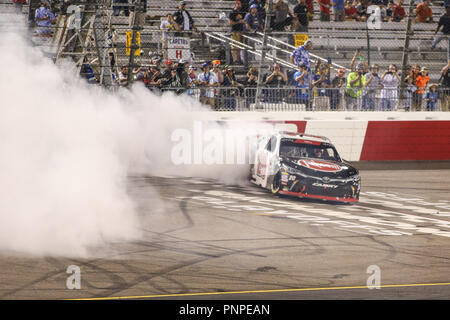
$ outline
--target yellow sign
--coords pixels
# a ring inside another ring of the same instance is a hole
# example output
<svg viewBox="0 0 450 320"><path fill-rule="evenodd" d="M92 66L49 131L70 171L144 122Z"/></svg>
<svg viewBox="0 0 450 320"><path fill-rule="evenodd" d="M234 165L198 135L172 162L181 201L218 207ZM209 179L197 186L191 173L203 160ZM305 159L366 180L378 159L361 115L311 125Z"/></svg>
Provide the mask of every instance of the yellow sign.
<svg viewBox="0 0 450 320"><path fill-rule="evenodd" d="M126 53L129 57L131 51L131 47L133 31L126 31ZM141 52L141 46L140 33L138 30L136 33L136 44L137 44L139 48L135 51L134 55L136 56L140 56Z"/></svg>
<svg viewBox="0 0 450 320"><path fill-rule="evenodd" d="M308 34L295 34L295 47L297 47L303 45L306 41L307 39L308 41Z"/></svg>

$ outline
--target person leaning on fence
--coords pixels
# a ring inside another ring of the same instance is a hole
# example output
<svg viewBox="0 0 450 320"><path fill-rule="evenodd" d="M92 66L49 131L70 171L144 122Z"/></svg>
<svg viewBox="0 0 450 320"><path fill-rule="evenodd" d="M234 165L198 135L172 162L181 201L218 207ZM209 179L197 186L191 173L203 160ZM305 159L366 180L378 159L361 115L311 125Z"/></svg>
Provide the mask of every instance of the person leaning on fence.
<svg viewBox="0 0 450 320"><path fill-rule="evenodd" d="M253 67L251 67L247 73L246 76L245 87L246 87L245 91L246 101L246 107L249 108L251 104L255 103L256 91L256 86L257 88L259 74L257 69Z"/></svg>
<svg viewBox="0 0 450 320"><path fill-rule="evenodd" d="M244 20L245 14L242 10L242 4L239 0L235 2L233 11L230 12L229 17L229 22L231 26L231 39L236 42L243 43L243 33L245 29L245 22ZM231 47L231 52L233 64L238 64L242 63L244 59L243 58L241 63L240 58L240 54L241 50L232 42Z"/></svg>
<svg viewBox="0 0 450 320"><path fill-rule="evenodd" d="M438 97L437 84L431 84L425 96L426 107L426 111L435 111L436 106L438 99Z"/></svg>
<svg viewBox="0 0 450 320"><path fill-rule="evenodd" d="M216 104L215 103L215 89L212 87L217 87L219 82L216 74L210 71L210 64L205 62L202 66L202 70L203 72L199 74L197 79L199 87L208 87L208 89L200 89L200 102L206 105L210 105L212 109L215 109Z"/></svg>
<svg viewBox="0 0 450 320"><path fill-rule="evenodd" d="M420 71L420 73L416 76L415 80L415 84L417 88L415 95L414 106L415 104L415 109L416 111L420 111L422 109L423 93L426 91L428 83L429 83L430 79L428 75L428 69L424 66Z"/></svg>
<svg viewBox="0 0 450 320"><path fill-rule="evenodd" d="M304 64L300 64L298 68L298 70L293 76L294 81L294 85L297 89L295 91L295 100L294 100L296 104L305 104L308 111L309 107L309 82L310 84L309 77L309 73L306 65Z"/></svg>
<svg viewBox="0 0 450 320"><path fill-rule="evenodd" d="M413 81L413 77L408 75L405 79L405 84L406 86L404 92L404 107L405 111L410 111L412 106L413 99L414 93L415 93L417 88L416 87Z"/></svg>
<svg viewBox="0 0 450 320"><path fill-rule="evenodd" d="M391 111L395 109L398 98L398 87L400 83L400 78L396 66L391 64L388 68L383 74L381 78L381 84L383 88L380 93L380 111Z"/></svg>
<svg viewBox="0 0 450 320"><path fill-rule="evenodd" d="M329 92L328 88L332 87L331 86L330 75L330 65L324 64L326 63L321 63L316 73L313 75L312 82L314 98L314 106L315 110L326 110L330 107L329 98Z"/></svg>
<svg viewBox="0 0 450 320"><path fill-rule="evenodd" d="M197 77L195 73L197 70L196 66L190 65L188 69L188 78L187 89L186 94L190 96L194 96L196 93L196 86L197 88L198 82Z"/></svg>
<svg viewBox="0 0 450 320"><path fill-rule="evenodd" d="M364 66L360 63L356 66L356 70L350 73L347 78L347 83L345 92L346 108L348 110L360 110L362 105L362 96L363 90L362 90L366 83L366 79L364 75Z"/></svg>
<svg viewBox="0 0 450 320"><path fill-rule="evenodd" d="M226 110L236 110L236 99L239 94L239 87L241 85L237 82L234 70L231 66L225 65L223 69L224 70L224 74L222 86L227 88L223 89L224 105Z"/></svg>
<svg viewBox="0 0 450 320"><path fill-rule="evenodd" d="M330 109L333 110L338 110L340 106L341 98L342 100L341 88L345 88L346 86L345 69L340 68L342 69L339 69L336 75L332 80L331 82L330 97Z"/></svg>
<svg viewBox="0 0 450 320"><path fill-rule="evenodd" d="M263 90L264 99L266 102L277 103L281 102L284 97L284 93L283 89L277 90L272 89L275 88L281 88L287 85L288 80L286 74L282 71L280 63L275 63L270 67L269 72L263 75L263 81L266 87L270 87Z"/></svg>
<svg viewBox="0 0 450 320"><path fill-rule="evenodd" d="M435 37L435 38L432 44L431 49L434 50L437 45L442 39L446 38L447 44L447 50L450 50L450 41L448 38L450 35L450 6L448 6L447 5L445 14L440 17L437 27L434 33ZM442 26L442 31L439 31Z"/></svg>
<svg viewBox="0 0 450 320"><path fill-rule="evenodd" d="M449 111L450 103L450 59L449 59L447 64L441 71L441 76L439 80L440 86L440 90L441 104L440 102L441 111Z"/></svg>
<svg viewBox="0 0 450 320"><path fill-rule="evenodd" d="M198 30L195 25L193 19L190 14L185 8L186 4L185 1L181 1L179 5L178 10L173 14L173 18L175 23L175 27L178 32L176 34L177 36L181 36L185 35L190 36L190 31L194 30L195 31L197 32ZM182 33L185 32L185 34Z"/></svg>
<svg viewBox="0 0 450 320"><path fill-rule="evenodd" d="M379 89L383 88L381 87L381 78L378 73L380 67L376 64L374 64L370 67L370 71L364 75L366 79L366 93L363 97L363 101L362 108L364 110L374 111L378 103L378 97Z"/></svg>

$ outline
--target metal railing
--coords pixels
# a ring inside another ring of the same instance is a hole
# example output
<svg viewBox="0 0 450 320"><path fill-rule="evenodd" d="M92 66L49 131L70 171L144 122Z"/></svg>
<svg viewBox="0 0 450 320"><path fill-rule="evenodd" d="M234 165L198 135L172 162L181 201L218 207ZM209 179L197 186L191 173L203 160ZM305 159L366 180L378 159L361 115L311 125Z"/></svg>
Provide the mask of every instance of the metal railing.
<svg viewBox="0 0 450 320"><path fill-rule="evenodd" d="M268 87L262 87L259 107L255 105L257 87L203 87L199 86L187 88L183 87L164 87L156 85L147 87L155 94L160 95L170 92L177 95L184 95L210 107L213 111L259 111L266 112L289 111L359 111L363 112L394 111L414 112L427 111L449 111L450 105L450 88L438 88L433 95L429 90L422 92L404 90L403 98L399 88L387 89L372 89L364 88L360 89L344 88L320 88L282 87L278 88Z"/></svg>

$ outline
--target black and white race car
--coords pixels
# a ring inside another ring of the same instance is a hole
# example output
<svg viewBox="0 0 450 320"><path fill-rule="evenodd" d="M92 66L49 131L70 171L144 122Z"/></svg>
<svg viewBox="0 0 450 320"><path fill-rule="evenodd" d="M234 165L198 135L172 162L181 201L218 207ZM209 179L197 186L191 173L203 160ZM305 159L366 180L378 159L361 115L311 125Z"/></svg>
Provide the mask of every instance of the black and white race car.
<svg viewBox="0 0 450 320"><path fill-rule="evenodd" d="M297 196L304 198L320 199L348 203L357 202L359 198L361 180L358 170L342 160L330 140L324 137L295 133L280 132L270 135L265 135L258 140L254 156L254 161L250 171L251 181L256 184L268 189L274 194Z"/></svg>

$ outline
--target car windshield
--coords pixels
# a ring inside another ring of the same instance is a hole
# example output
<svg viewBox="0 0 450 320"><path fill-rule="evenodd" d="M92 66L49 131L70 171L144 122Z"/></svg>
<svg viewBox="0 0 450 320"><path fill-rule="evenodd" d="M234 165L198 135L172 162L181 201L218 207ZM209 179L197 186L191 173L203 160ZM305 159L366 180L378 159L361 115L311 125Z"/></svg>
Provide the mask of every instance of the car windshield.
<svg viewBox="0 0 450 320"><path fill-rule="evenodd" d="M315 144L305 143L305 140L287 139L282 139L280 146L280 157L299 158L308 158L337 161L340 161L340 158L335 148L329 145L324 145L320 143Z"/></svg>

